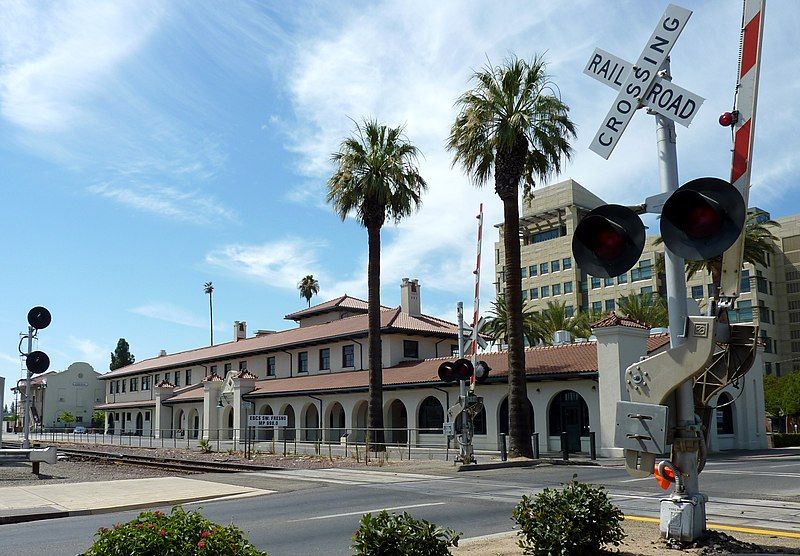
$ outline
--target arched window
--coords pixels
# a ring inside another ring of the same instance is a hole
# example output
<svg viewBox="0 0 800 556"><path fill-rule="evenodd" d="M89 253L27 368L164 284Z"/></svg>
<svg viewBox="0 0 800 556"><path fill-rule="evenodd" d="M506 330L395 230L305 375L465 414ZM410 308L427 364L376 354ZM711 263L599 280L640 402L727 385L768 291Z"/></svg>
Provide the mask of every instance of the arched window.
<svg viewBox="0 0 800 556"><path fill-rule="evenodd" d="M425 398L420 406L418 418L418 426L422 429L442 429L444 421L444 410L440 401L432 396ZM425 433L433 433L436 431L422 431Z"/></svg>
<svg viewBox="0 0 800 556"><path fill-rule="evenodd" d="M731 395L727 393L722 393L717 400L716 419L717 435L730 435L734 434L733 407Z"/></svg>
<svg viewBox="0 0 800 556"><path fill-rule="evenodd" d="M590 426L589 421L588 407L581 395L574 391L570 390L566 390L559 393L553 400L550 407L548 417L549 436L556 436L564 432L572 433L574 431L580 436L588 435Z"/></svg>
<svg viewBox="0 0 800 556"><path fill-rule="evenodd" d="M499 411L499 433L509 434L509 418L508 397L506 397L501 404ZM529 399L527 400L529 423L530 429L532 433L535 432L534 411L532 404ZM476 430L477 428L477 422L476 424Z"/></svg>
<svg viewBox="0 0 800 556"><path fill-rule="evenodd" d="M486 435L487 433L486 408L485 410L485 406L475 417L473 421L474 431L474 435Z"/></svg>

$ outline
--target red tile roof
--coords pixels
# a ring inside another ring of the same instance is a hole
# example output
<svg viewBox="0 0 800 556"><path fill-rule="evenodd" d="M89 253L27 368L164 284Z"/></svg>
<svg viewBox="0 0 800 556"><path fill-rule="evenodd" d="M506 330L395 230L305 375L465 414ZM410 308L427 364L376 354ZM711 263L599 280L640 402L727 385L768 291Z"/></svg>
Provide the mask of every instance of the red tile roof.
<svg viewBox="0 0 800 556"><path fill-rule="evenodd" d="M179 391L176 390L176 394L163 402L163 403L167 404L202 400L204 396L204 389L202 383L186 387L185 387Z"/></svg>
<svg viewBox="0 0 800 556"><path fill-rule="evenodd" d="M619 326L644 329L648 330L651 328L645 324L645 323L624 315L619 316L616 312L612 311L608 316L591 325L591 329L608 327Z"/></svg>
<svg viewBox="0 0 800 556"><path fill-rule="evenodd" d="M214 372L210 374L203 379L203 382L222 382L223 380L224 379Z"/></svg>
<svg viewBox="0 0 800 556"><path fill-rule="evenodd" d="M100 376L101 380L179 366L278 350L296 346L331 341L337 338L351 338L355 336L366 336L368 329L368 318L366 314L362 314L321 324L295 328L264 335L143 360ZM453 338L457 337L457 325L429 316L412 316L401 312L400 307L393 309L385 309L381 311L381 328L383 333L404 332Z"/></svg>
<svg viewBox="0 0 800 556"><path fill-rule="evenodd" d="M258 376L247 370L244 370L246 371L240 373L237 378L244 379L257 380Z"/></svg>
<svg viewBox="0 0 800 556"><path fill-rule="evenodd" d="M367 312L368 308L368 302L345 294L337 298L288 314L284 318L288 320L299 320L302 318L333 311L346 310L356 312Z"/></svg>
<svg viewBox="0 0 800 556"><path fill-rule="evenodd" d="M525 349L526 375L533 377L542 377L597 372L597 345L594 341L564 345L529 348ZM368 385L368 370L322 374L280 379L269 379L258 381L255 390L246 396L254 397L286 394L296 392L309 392L347 390L365 390ZM439 364L452 358L436 358L412 362L405 362L393 367L383 369L383 384L387 387L417 384L441 383L437 373ZM492 369L489 377L504 377L508 376L507 352L481 354L478 358L487 362ZM668 344L668 334L658 334L649 336L647 343L648 354Z"/></svg>

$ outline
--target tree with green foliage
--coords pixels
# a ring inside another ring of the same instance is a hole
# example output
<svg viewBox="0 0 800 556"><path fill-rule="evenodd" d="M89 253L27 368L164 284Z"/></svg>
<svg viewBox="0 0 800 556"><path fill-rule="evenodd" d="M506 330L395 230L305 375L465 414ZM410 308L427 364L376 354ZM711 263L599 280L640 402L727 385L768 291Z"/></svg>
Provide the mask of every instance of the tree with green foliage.
<svg viewBox="0 0 800 556"><path fill-rule="evenodd" d="M313 275L307 275L299 282L297 287L302 298L306 299L309 308L312 296L318 294L319 290L319 282L315 279Z"/></svg>
<svg viewBox="0 0 800 556"><path fill-rule="evenodd" d="M368 307L369 383L368 424L373 445L378 449L382 444L383 413L380 284L380 262L381 230L387 218L397 222L413 213L421 205L421 195L428 188L418 169L419 150L405 136L403 127L389 127L374 120L366 120L356 126L354 134L343 140L338 151L331 156L337 169L328 181L327 202L331 204L343 222L351 213L368 232L368 267L367 271Z"/></svg>
<svg viewBox="0 0 800 556"><path fill-rule="evenodd" d="M128 343L124 338L120 338L114 352L111 353L111 360L109 368L112 371L131 364L135 363L135 357L130 352L130 348Z"/></svg>
<svg viewBox="0 0 800 556"><path fill-rule="evenodd" d="M451 128L447 146L454 156L453 163L462 166L477 187L484 185L493 177L495 191L502 201L504 209L503 237L506 269L506 301L508 305L509 431L509 454L513 457L533 457L525 371L523 308L521 293L519 224L519 194L521 185L525 196L529 198L533 186L560 172L562 161L571 157L570 139L575 137L575 128L568 116L568 107L559 97L556 86L547 73L544 57L538 56L528 61L512 56L498 66L488 65L473 74L474 87L463 94L457 101L459 112Z"/></svg>
<svg viewBox="0 0 800 556"><path fill-rule="evenodd" d="M97 410L92 413L91 422L93 427L102 427L105 420L105 412Z"/></svg>
<svg viewBox="0 0 800 556"><path fill-rule="evenodd" d="M492 308L486 321L483 331L502 346L508 343L508 317L507 304L504 297L500 295L492 304ZM536 327L535 314L527 308L523 308L523 334L529 345L533 346L541 339L538 335L538 331Z"/></svg>
<svg viewBox="0 0 800 556"><path fill-rule="evenodd" d="M664 327L668 327L668 315L666 303L661 296L654 296L650 294L631 294L620 299L619 304L620 311L629 318L636 320L646 325L650 328Z"/></svg>
<svg viewBox="0 0 800 556"><path fill-rule="evenodd" d="M71 412L66 410L59 413L58 418L59 421L67 426L69 426L76 422L76 416Z"/></svg>
<svg viewBox="0 0 800 556"><path fill-rule="evenodd" d="M588 338L591 334L590 324L595 320L591 320L590 316L597 316L592 313L580 313L570 316L567 315L566 306L566 302L559 302L547 301L547 307L539 314L534 316L534 326L536 330L536 334L541 340L544 345L553 345L555 332L563 330L569 332L573 337L580 338Z"/></svg>
<svg viewBox="0 0 800 556"><path fill-rule="evenodd" d="M786 432L792 432L788 430L788 417L795 415L800 414L800 372L791 372L783 375L779 378L774 375L770 374L764 376L764 390L765 408L767 412L774 417L781 417L785 418L784 425Z"/></svg>

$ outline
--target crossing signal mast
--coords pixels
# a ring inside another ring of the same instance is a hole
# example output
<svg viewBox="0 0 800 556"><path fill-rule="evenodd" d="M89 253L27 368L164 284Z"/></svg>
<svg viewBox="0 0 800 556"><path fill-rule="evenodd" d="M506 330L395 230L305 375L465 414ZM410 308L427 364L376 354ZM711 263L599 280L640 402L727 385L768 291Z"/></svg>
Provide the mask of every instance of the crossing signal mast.
<svg viewBox="0 0 800 556"><path fill-rule="evenodd" d="M488 345L480 333L485 321L479 317L480 301L480 278L483 217L483 207L481 203L477 217L478 223L476 267L474 271L475 281L473 322L469 328L464 325L463 302L458 302L457 307L458 329L458 360L443 362L438 369L439 379L446 383L459 382L459 398L457 403L447 409L448 420L443 424L443 431L449 438L456 438L460 448L460 452L457 460L464 464L475 463L474 452L472 444L474 433L474 421L483 409L483 398L475 394L476 383L483 383L488 379L491 369L487 362L477 360L478 347L485 349ZM471 350L471 358L467 359L464 354Z"/></svg>
<svg viewBox="0 0 800 556"><path fill-rule="evenodd" d="M31 309L27 314L28 326L28 333L21 336L19 347L20 354L25 356L26 368L25 392L23 422L23 448L30 448L29 435L30 431L31 379L32 375L44 373L48 370L50 362L48 355L42 351L33 351L33 341L38 335L38 331L50 325L51 321L51 314L46 308L38 306ZM23 352L21 348L22 342L27 338L27 351Z"/></svg>
<svg viewBox="0 0 800 556"><path fill-rule="evenodd" d="M669 484L671 476L676 486L673 496L661 502L660 530L667 537L691 542L705 533L705 495L700 493L698 477L704 463L705 439L711 413L707 402L724 387L744 375L754 362L758 325L729 323L726 312L732 308L739 292L750 169L762 31L764 0L744 0L740 64L734 110L719 117L722 126L734 126L732 182L713 177L697 178L679 187L675 139L675 121L687 127L704 99L671 83L668 55L693 12L669 4L635 65L597 48L583 72L620 91L589 149L608 159L637 108L645 107L656 118L661 193L636 206L604 205L589 212L576 227L572 251L579 266L595 277L614 277L628 271L638 261L646 241L640 213L660 214L660 230L665 246L665 263L670 339L670 349L627 367L624 377L629 400L617 403L615 445L624 449L626 469L635 478L654 474L661 484ZM707 316L687 316L684 260L706 260L723 254L721 287L717 299L713 299ZM671 461L655 462L672 445Z"/></svg>

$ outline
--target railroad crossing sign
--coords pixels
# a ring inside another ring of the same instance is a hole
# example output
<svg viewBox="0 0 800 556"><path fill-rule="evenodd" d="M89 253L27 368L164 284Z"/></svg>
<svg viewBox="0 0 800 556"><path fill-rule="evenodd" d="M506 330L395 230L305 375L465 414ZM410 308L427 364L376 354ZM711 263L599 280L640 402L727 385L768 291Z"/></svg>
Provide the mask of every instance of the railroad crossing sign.
<svg viewBox="0 0 800 556"><path fill-rule="evenodd" d="M690 10L670 4L657 25L636 63L632 66L623 60L598 49L593 54L584 72L606 84L619 89L619 93L590 145L590 149L604 158L608 159L638 107L647 106L669 119L688 125L704 99L670 83L667 79L661 78L658 73L692 13Z"/></svg>
<svg viewBox="0 0 800 556"><path fill-rule="evenodd" d="M486 349L489 345L481 335L481 331L486 323L486 319L482 316L475 327L465 326L463 328L463 350L465 354L472 348L473 342L477 342L477 345L482 349Z"/></svg>
<svg viewBox="0 0 800 556"><path fill-rule="evenodd" d="M248 426L253 427L286 427L288 424L288 415L250 415L248 418Z"/></svg>

